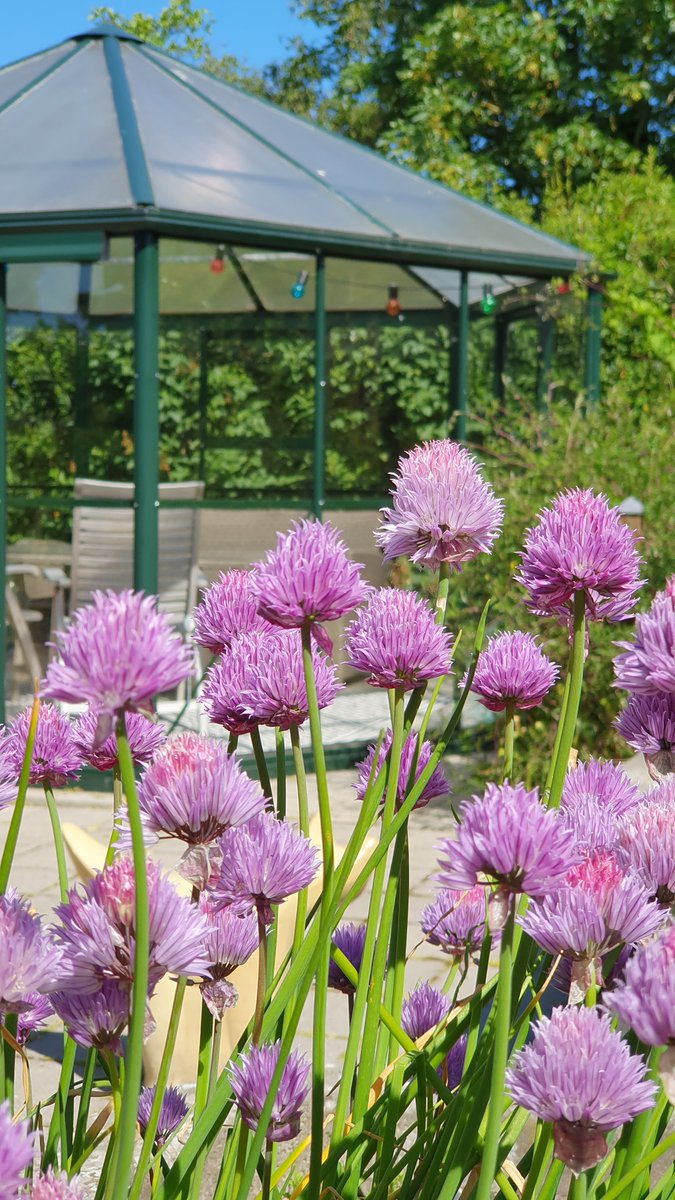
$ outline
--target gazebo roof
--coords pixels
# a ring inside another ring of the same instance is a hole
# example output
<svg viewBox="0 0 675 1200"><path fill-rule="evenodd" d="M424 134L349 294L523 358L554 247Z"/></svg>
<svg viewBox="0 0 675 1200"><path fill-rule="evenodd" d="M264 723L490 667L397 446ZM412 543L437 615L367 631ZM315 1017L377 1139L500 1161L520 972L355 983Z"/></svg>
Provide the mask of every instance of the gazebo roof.
<svg viewBox="0 0 675 1200"><path fill-rule="evenodd" d="M150 227L171 237L222 240L235 245L407 264L436 295L453 302L459 268L508 278L508 286L532 276L568 275L589 261L586 253L385 159L378 154L178 60L113 27L102 25L0 70L0 231L102 229L113 235Z"/></svg>

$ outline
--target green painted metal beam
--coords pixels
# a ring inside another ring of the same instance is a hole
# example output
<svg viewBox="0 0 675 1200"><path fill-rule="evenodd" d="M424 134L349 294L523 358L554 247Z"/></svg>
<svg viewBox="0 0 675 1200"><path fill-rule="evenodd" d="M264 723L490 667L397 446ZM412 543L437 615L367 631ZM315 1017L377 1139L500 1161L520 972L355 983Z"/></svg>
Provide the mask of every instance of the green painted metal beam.
<svg viewBox="0 0 675 1200"><path fill-rule="evenodd" d="M326 284L324 256L320 253L316 258L315 285L315 355L313 459L313 510L315 517L321 520L325 505L327 398L328 383L327 372Z"/></svg>
<svg viewBox="0 0 675 1200"><path fill-rule="evenodd" d="M540 318L538 327L536 399L538 409L543 410L547 406L555 346L555 339L556 325L553 319Z"/></svg>
<svg viewBox="0 0 675 1200"><path fill-rule="evenodd" d="M6 585L6 553L8 528L7 511L7 458L6 433L6 265L0 262L0 724L5 725L5 703L7 687L7 649L5 589Z"/></svg>
<svg viewBox="0 0 675 1200"><path fill-rule="evenodd" d="M126 73L119 40L113 36L103 36L103 46L120 133L131 194L136 205L154 206L154 197L133 101Z"/></svg>
<svg viewBox="0 0 675 1200"><path fill-rule="evenodd" d="M587 295L586 320L585 371L585 390L587 401L590 406L594 406L600 401L601 383L600 369L601 365L602 306L603 298L599 283L593 283L588 286Z"/></svg>
<svg viewBox="0 0 675 1200"><path fill-rule="evenodd" d="M159 265L158 242L156 235L143 233L136 236L134 267L135 305L134 338L135 364L134 431L135 522L134 527L134 586L150 595L158 592L158 536L159 428L158 346L159 336Z"/></svg>
<svg viewBox="0 0 675 1200"><path fill-rule="evenodd" d="M469 351L470 318L468 292L468 274L467 270L462 270L460 276L460 303L458 312L457 345L456 421L455 432L458 441L465 442L467 438Z"/></svg>
<svg viewBox="0 0 675 1200"><path fill-rule="evenodd" d="M6 263L92 262L97 261L102 257L105 245L105 236L103 231L80 232L76 231L42 232L38 230L33 232L20 232L0 231L0 260Z"/></svg>
<svg viewBox="0 0 675 1200"><path fill-rule="evenodd" d="M495 398L500 402L504 401L505 389L504 379L506 371L507 359L509 321L505 316L497 314L494 325L493 373L493 391Z"/></svg>

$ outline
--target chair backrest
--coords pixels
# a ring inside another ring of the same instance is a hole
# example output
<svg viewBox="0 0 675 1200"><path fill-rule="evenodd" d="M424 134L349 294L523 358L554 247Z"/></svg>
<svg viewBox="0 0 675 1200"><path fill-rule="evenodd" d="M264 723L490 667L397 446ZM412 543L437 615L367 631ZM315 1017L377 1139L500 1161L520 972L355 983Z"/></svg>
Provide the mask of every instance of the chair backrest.
<svg viewBox="0 0 675 1200"><path fill-rule="evenodd" d="M89 602L92 590L109 588L119 590L133 586L133 546L134 508L94 507L80 505L74 509L71 581L69 611ZM178 625L196 605L198 580L199 509L162 509L162 500L198 500L203 498L205 484L200 481L159 484L159 607ZM75 479L74 495L77 500L100 499L134 500L134 484L84 479Z"/></svg>

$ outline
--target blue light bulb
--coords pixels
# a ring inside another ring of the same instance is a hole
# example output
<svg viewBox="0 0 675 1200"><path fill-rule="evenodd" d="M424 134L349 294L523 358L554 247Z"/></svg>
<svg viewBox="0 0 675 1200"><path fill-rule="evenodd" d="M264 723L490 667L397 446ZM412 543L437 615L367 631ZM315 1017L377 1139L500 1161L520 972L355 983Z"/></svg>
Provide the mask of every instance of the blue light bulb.
<svg viewBox="0 0 675 1200"><path fill-rule="evenodd" d="M298 276L296 281L290 289L290 293L293 299L300 300L305 296L306 284L310 274L306 271L301 271Z"/></svg>

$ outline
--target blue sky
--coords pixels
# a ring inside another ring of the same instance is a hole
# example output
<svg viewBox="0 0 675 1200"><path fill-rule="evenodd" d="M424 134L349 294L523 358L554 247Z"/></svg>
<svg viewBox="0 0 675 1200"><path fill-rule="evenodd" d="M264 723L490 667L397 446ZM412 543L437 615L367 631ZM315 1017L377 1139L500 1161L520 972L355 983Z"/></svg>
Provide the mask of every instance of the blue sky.
<svg viewBox="0 0 675 1200"><path fill-rule="evenodd" d="M214 18L213 47L215 53L231 53L247 61L250 66L258 67L283 56L285 40L300 34L311 39L312 26L292 14L289 0L203 0L195 6L207 8ZM90 13L98 0L24 0L18 4L10 0L0 0L3 10L0 26L2 33L0 40L0 65L40 50L86 28ZM156 16L165 6L165 0L112 0L109 5L125 15L140 11Z"/></svg>

